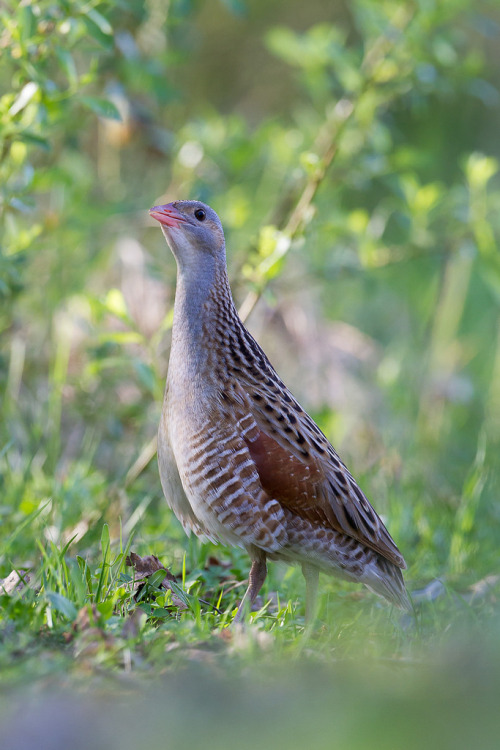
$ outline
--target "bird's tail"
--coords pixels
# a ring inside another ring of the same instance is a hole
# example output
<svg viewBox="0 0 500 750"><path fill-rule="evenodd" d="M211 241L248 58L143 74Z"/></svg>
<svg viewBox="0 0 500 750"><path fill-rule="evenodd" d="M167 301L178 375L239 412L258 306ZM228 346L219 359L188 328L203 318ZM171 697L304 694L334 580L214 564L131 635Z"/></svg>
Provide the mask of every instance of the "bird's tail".
<svg viewBox="0 0 500 750"><path fill-rule="evenodd" d="M408 595L400 568L390 561L379 555L377 561L367 566L361 580L370 590L384 598L399 608L408 611L412 611L412 606Z"/></svg>

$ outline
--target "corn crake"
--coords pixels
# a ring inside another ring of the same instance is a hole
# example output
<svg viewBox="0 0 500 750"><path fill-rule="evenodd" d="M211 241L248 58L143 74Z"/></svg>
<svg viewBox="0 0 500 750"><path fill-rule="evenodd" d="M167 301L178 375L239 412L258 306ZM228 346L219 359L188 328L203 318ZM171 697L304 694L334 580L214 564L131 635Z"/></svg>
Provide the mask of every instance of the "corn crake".
<svg viewBox="0 0 500 750"><path fill-rule="evenodd" d="M158 438L159 471L166 500L188 533L225 544L245 547L252 561L248 587L234 620L241 620L246 606L253 603L267 575L266 559L300 563L306 580L306 618L314 616L319 570L364 585L400 608L411 608L400 569L407 567L390 534L325 436L281 381L261 348L245 328L234 305L227 275L224 233L218 216L210 207L198 201L178 201L150 209L151 216L158 221L177 262L178 271L170 361Z"/></svg>

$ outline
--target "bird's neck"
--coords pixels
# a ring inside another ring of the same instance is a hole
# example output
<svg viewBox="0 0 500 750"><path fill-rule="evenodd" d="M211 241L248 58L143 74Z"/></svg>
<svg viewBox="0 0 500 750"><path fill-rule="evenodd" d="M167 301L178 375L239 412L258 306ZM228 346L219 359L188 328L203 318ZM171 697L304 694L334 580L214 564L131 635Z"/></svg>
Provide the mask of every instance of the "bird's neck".
<svg viewBox="0 0 500 750"><path fill-rule="evenodd" d="M169 378L178 377L194 386L206 387L206 379L217 342L221 318L229 324L237 315L232 298L226 270L210 258L204 265L196 269L183 267L179 265L174 308L174 316L169 371Z"/></svg>

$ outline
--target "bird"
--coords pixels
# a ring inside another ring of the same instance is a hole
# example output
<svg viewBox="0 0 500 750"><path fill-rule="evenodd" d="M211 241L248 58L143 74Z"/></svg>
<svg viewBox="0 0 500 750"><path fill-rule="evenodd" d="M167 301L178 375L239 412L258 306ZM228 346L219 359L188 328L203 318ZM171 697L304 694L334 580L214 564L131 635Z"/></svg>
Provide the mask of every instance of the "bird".
<svg viewBox="0 0 500 750"><path fill-rule="evenodd" d="M228 280L224 231L217 213L207 205L197 200L178 200L149 209L150 216L158 222L177 263L177 274L171 346L165 392L158 433L157 449L160 479L166 500L185 530L205 540L246 549L251 561L248 585L233 621L240 623L255 600L266 578L268 559L301 565L306 584L305 621L315 618L319 571L350 581L359 582L401 609L411 609L401 570L407 568L403 557L382 521L323 432L292 395L238 315Z"/></svg>

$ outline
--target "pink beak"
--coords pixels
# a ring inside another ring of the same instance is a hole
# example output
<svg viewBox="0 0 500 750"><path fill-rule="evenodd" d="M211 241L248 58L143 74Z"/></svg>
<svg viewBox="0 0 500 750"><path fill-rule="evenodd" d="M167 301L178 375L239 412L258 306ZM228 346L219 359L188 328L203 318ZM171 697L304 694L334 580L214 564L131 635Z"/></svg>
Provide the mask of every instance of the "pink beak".
<svg viewBox="0 0 500 750"><path fill-rule="evenodd" d="M172 203L154 207L149 210L149 214L162 225L175 228L179 226L180 223L186 223L186 220L179 210L174 207Z"/></svg>

